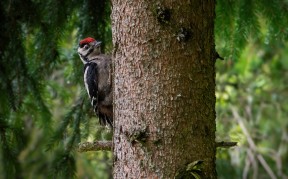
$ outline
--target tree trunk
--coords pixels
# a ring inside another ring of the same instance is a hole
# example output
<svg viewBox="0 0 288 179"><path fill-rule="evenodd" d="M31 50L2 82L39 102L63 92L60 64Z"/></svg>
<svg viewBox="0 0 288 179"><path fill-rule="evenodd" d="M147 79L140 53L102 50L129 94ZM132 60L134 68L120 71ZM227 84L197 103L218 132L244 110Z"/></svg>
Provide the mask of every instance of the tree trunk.
<svg viewBox="0 0 288 179"><path fill-rule="evenodd" d="M118 0L112 0L113 5L112 16L112 25L114 49L114 98L115 102L114 113L114 178L181 178L199 175L205 178L216 178L215 161L215 75L214 14L215 1L191 0L178 1L164 0L160 1ZM203 161L200 173L190 163L198 163L195 161Z"/></svg>

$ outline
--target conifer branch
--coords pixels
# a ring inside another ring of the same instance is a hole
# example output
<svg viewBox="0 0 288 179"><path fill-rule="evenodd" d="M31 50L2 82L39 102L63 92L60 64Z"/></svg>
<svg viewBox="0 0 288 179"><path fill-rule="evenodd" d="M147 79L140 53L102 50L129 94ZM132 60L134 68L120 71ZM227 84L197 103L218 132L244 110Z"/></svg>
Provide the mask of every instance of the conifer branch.
<svg viewBox="0 0 288 179"><path fill-rule="evenodd" d="M81 153L84 152L93 151L97 151L104 150L111 151L112 149L112 141L96 141L92 142L85 142L81 143L78 145L78 149L77 151Z"/></svg>

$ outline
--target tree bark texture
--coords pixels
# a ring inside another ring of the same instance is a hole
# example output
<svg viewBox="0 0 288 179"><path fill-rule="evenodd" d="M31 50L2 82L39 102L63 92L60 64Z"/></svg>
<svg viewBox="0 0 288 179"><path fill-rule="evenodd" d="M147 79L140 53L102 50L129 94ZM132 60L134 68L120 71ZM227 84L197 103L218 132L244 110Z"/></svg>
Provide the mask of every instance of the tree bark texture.
<svg viewBox="0 0 288 179"><path fill-rule="evenodd" d="M214 14L215 0L185 0L181 1L173 0L161 0L157 1L141 0L112 0L112 25L114 49L113 57L114 67L114 138L114 178L176 178L185 166L196 161L203 161L201 172L202 178L216 178L215 161L216 146L215 141L215 75Z"/></svg>

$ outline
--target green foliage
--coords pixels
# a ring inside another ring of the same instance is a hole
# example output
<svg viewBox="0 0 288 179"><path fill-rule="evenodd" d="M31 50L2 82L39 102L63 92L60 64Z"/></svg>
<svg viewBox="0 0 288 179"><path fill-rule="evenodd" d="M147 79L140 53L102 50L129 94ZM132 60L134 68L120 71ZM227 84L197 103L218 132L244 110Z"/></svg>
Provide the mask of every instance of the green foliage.
<svg viewBox="0 0 288 179"><path fill-rule="evenodd" d="M218 0L216 8L216 15L215 30L217 49L221 56L225 57L225 59L230 59L237 61L242 52L248 43L252 43L253 42L258 43L273 44L273 42L280 43L287 41L288 37L288 32L287 27L288 19L286 18L288 15L287 6L287 2L281 0L269 1L257 0L253 1L245 0Z"/></svg>
<svg viewBox="0 0 288 179"><path fill-rule="evenodd" d="M194 161L190 163L189 163L178 170L174 178L177 179L201 179L203 174L202 170L203 166L202 167L203 161L199 160L198 161Z"/></svg>
<svg viewBox="0 0 288 179"><path fill-rule="evenodd" d="M225 61L217 62L216 66L218 71L216 79L217 87L216 93L217 101L216 109L217 113L217 139L220 141L234 141L238 142L238 146L230 149L218 149L217 156L217 171L219 178L258 178L287 178L288 174L284 166L288 166L288 148L283 146L288 146L286 138L288 130L287 115L287 80L288 78L287 69L288 42L287 44L288 31L287 27L288 21L288 3L284 1L225 1L219 0L217 5L216 34L216 43L218 47L219 54L225 57Z"/></svg>
<svg viewBox="0 0 288 179"><path fill-rule="evenodd" d="M87 36L91 36L101 40L106 49L102 49L105 51L111 52L112 46L112 35L110 15L111 13L110 1L96 0L85 0L82 6L81 7L78 17L81 23L80 25L79 23L79 34L81 34L79 37L82 39Z"/></svg>
<svg viewBox="0 0 288 179"><path fill-rule="evenodd" d="M1 20L0 33L0 107L0 178L48 178L72 178L77 176L81 178L101 175L101 178L109 178L107 171L111 170L111 155L106 153L100 154L82 154L82 162L95 161L90 165L85 165L86 169L77 163L78 154L73 151L80 141L92 140L96 138L106 138L105 134L99 135L98 119L94 119L86 93L83 88L82 76L83 72L82 64L76 52L77 44L81 33L81 38L88 35L102 40L111 50L110 10L109 1L59 1L55 0L41 1L35 0L13 1L4 0L0 2L0 16ZM96 165L104 166L99 171L91 170ZM80 174L75 171L86 171Z"/></svg>

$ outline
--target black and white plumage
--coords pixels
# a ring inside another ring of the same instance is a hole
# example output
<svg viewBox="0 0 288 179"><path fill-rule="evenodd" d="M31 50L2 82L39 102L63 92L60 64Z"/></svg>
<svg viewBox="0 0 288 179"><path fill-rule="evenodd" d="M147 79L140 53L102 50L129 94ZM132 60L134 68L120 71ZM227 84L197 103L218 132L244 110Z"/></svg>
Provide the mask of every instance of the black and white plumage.
<svg viewBox="0 0 288 179"><path fill-rule="evenodd" d="M100 46L101 42L98 42L92 38L89 37L79 42L78 53L80 58L84 64L84 81L85 87L90 98L91 104L95 113L99 117L100 125L105 125L109 124L112 128L113 122L113 103L112 89L111 66L111 57L100 53Z"/></svg>

